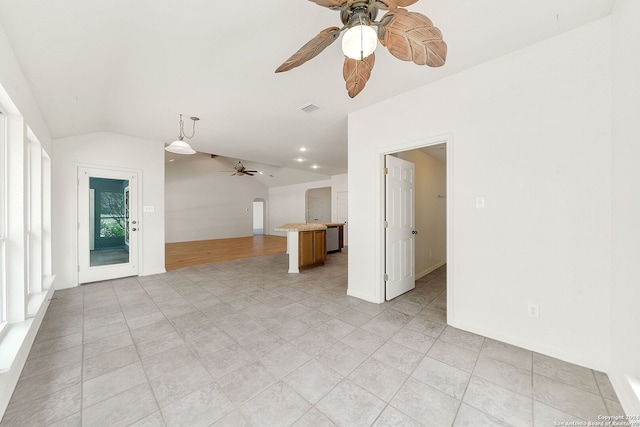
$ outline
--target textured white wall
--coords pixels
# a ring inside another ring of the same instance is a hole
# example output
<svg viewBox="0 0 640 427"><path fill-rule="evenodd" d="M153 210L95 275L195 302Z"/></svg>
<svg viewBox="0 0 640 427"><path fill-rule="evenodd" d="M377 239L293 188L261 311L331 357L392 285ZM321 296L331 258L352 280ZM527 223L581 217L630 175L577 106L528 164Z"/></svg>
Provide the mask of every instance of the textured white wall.
<svg viewBox="0 0 640 427"><path fill-rule="evenodd" d="M1 26L0 29L0 71L0 83L9 98L2 97L2 91L0 91L0 102L7 111L4 113L11 114L19 114L23 117L37 139L42 145L46 152L51 156L51 138L49 130L44 121L30 87L22 72L7 38Z"/></svg>
<svg viewBox="0 0 640 427"><path fill-rule="evenodd" d="M222 172L231 168L227 161L205 155L196 155L184 160L179 160L167 165L165 186L166 192L166 234L168 243L249 236L253 235L253 199L260 198L267 200L268 194L266 187L250 176L233 176L228 172Z"/></svg>
<svg viewBox="0 0 640 427"><path fill-rule="evenodd" d="M640 310L638 306L640 299L639 277L640 273L640 169L637 164L640 159L640 86L637 81L640 73L640 28L638 24L640 17L640 3L636 0L617 0L612 14L613 42L613 146L613 193L612 302L611 379L627 414L640 414L640 338Z"/></svg>
<svg viewBox="0 0 640 427"><path fill-rule="evenodd" d="M76 203L77 186L76 165L81 164L86 166L118 168L140 170L139 179L141 184L140 199L140 230L142 237L140 244L141 256L139 274L143 276L165 272L164 246L165 242L164 221L164 142L147 140L111 133L101 132L54 140L53 144L52 173L53 269L57 276L55 284L57 290L77 286L77 246ZM155 213L142 213L142 206L154 206Z"/></svg>
<svg viewBox="0 0 640 427"><path fill-rule="evenodd" d="M604 371L609 365L610 322L611 148L611 116L610 19L603 19L349 115L349 209L350 215L349 294L374 302L382 301L381 159L384 152L395 152L441 137L448 142L449 228L448 269L449 273L448 314L451 325ZM527 317L527 303L540 304L540 318L536 320ZM486 209L475 209L475 196L486 197Z"/></svg>

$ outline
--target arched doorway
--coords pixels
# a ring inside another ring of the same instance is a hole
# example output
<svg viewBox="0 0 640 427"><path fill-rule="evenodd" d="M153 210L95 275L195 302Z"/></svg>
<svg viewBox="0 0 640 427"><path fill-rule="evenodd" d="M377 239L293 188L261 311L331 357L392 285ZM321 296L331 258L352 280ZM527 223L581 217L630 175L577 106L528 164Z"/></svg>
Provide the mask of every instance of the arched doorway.
<svg viewBox="0 0 640 427"><path fill-rule="evenodd" d="M264 199L260 198L256 198L253 202L253 235L261 235L265 234L264 230L266 229L266 203Z"/></svg>

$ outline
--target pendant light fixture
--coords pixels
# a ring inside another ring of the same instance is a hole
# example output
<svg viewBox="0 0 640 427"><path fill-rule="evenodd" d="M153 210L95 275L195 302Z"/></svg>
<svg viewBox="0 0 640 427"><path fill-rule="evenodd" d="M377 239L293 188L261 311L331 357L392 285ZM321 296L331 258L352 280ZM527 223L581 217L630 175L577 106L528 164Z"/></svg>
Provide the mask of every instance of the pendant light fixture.
<svg viewBox="0 0 640 427"><path fill-rule="evenodd" d="M178 154L194 154L197 152L183 139L191 139L195 134L195 125L199 118L197 117L189 117L193 122L193 128L191 136L186 136L184 132L184 127L183 116L184 115L180 114L179 128L180 132L179 138L171 143L170 145L165 148L166 151Z"/></svg>

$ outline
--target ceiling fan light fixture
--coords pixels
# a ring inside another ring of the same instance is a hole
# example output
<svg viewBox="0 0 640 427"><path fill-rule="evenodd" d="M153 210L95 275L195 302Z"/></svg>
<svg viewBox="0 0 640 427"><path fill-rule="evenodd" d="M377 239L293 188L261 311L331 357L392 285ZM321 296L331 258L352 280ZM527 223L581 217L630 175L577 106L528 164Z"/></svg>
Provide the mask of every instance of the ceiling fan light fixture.
<svg viewBox="0 0 640 427"><path fill-rule="evenodd" d="M343 36L342 41L342 50L346 57L357 60L361 60L367 57L373 53L377 46L377 31L371 26L363 24L356 24L347 30Z"/></svg>

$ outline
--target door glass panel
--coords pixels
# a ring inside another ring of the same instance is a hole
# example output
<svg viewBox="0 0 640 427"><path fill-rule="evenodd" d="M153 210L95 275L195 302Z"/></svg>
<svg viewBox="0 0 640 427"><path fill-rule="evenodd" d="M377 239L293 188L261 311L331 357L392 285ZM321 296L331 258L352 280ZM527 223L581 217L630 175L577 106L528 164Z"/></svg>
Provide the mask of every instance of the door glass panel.
<svg viewBox="0 0 640 427"><path fill-rule="evenodd" d="M118 264L125 264L130 262L129 242L129 180L125 180L91 177L89 181L90 195L90 231L89 235L90 261L90 267Z"/></svg>

